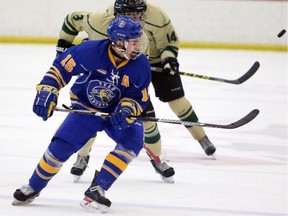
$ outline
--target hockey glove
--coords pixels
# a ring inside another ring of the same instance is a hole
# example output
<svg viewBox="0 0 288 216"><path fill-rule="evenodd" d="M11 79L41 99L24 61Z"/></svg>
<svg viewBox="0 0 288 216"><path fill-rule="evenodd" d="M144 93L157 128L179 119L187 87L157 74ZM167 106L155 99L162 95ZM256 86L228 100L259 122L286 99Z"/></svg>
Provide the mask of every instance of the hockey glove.
<svg viewBox="0 0 288 216"><path fill-rule="evenodd" d="M75 45L68 42L63 39L59 39L57 44L56 47L56 57L57 57L61 54L67 51L70 47L74 46Z"/></svg>
<svg viewBox="0 0 288 216"><path fill-rule="evenodd" d="M58 95L59 95L58 89L52 86L39 84L36 88L37 92L34 102L33 107L33 112L40 117L45 121L50 117L51 117L53 113L53 109L57 104Z"/></svg>
<svg viewBox="0 0 288 216"><path fill-rule="evenodd" d="M118 126L119 129L123 129L128 127L132 124L133 124L135 120L134 118L130 118L128 117L136 114L136 109L133 103L129 102L123 102L116 107L114 115L113 114L110 118L110 121L113 125Z"/></svg>
<svg viewBox="0 0 288 216"><path fill-rule="evenodd" d="M163 72L167 75L173 75L179 71L179 64L177 59L173 57L168 57L164 59L161 62L163 68Z"/></svg>

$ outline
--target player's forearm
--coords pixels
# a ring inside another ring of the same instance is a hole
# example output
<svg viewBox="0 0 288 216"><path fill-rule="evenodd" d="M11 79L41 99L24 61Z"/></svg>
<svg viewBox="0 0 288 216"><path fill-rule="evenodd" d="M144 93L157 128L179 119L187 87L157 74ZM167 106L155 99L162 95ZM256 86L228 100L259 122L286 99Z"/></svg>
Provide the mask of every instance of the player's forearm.
<svg viewBox="0 0 288 216"><path fill-rule="evenodd" d="M173 57L177 58L178 54L179 48L175 46L169 46L171 45L167 46L161 51L161 60L162 60L168 57Z"/></svg>
<svg viewBox="0 0 288 216"><path fill-rule="evenodd" d="M61 30L59 35L59 39L62 39L72 44L76 36L74 35L68 34L62 30Z"/></svg>

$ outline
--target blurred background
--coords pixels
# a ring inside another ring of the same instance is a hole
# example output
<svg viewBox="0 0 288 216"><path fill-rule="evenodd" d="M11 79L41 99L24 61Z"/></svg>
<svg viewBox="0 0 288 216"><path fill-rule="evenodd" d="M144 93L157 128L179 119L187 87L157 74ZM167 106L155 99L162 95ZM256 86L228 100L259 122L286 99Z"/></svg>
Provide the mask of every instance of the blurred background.
<svg viewBox="0 0 288 216"><path fill-rule="evenodd" d="M180 69L187 72L229 79L236 79L245 73L255 61L260 61L260 67L256 74L240 86L183 76L182 80L186 95L192 103L202 122L225 124L237 120L255 108L260 110L259 116L249 124L235 130L205 129L217 148L216 160L206 156L198 143L193 140L184 127L170 124L159 124L163 142L163 147L170 165L176 169L175 184L165 184L154 171L144 150L107 194L114 204L106 215L169 216L179 215L184 216L287 216L288 191L287 158L288 153L287 136L288 131L287 46L287 33L279 38L278 33L283 29L287 29L287 0L146 0L162 8L171 19L181 40L181 48L179 52ZM0 0L0 66L1 70L0 89L0 162L2 175L0 179L0 216L53 215L95 215L80 208L79 204L94 175L94 170L100 167L106 154L114 147L114 143L103 133L98 133L97 142L91 152L90 165L79 183L74 184L69 170L75 161L76 155L72 156L32 205L17 207L11 205L13 192L21 185L26 184L31 174L50 141L56 128L66 115L57 112L45 123L31 111L35 95L35 87L51 64L55 57L55 47L60 29L67 14L76 11L103 11L115 1L113 0ZM176 119L168 105L157 100L151 88L150 94L158 117ZM63 88L58 101L60 107L62 103L69 104L69 88ZM85 37L85 33L81 33L78 42Z"/></svg>
<svg viewBox="0 0 288 216"><path fill-rule="evenodd" d="M162 8L168 15L171 19L178 33L181 40L181 47L218 48L222 48L287 51L287 34L278 39L277 34L283 29L287 29L287 0L176 0L149 0L147 1ZM64 19L68 13L79 10L94 11L104 11L109 5L113 4L114 0L75 0L71 1L67 0L12 0L0 0L0 21L1 25L0 32L0 42L33 42L55 43Z"/></svg>

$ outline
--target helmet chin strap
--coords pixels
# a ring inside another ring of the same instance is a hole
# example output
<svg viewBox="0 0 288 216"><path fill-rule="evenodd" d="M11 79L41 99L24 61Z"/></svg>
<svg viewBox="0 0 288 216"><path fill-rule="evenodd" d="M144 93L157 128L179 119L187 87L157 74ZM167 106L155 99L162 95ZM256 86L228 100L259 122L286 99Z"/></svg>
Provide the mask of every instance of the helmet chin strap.
<svg viewBox="0 0 288 216"><path fill-rule="evenodd" d="M124 59L131 60L135 60L140 54L140 52L132 52L129 54L126 53L128 45L128 42L126 41L124 41L124 47L117 46L116 44L112 42L112 46L119 51L122 52L122 53L125 58L124 58L117 53L116 52L116 51L112 49L114 48L111 48L112 54L118 58L123 60Z"/></svg>
<svg viewBox="0 0 288 216"><path fill-rule="evenodd" d="M112 42L111 50L112 54L116 57L122 60L126 59L130 59L126 57L128 56L124 53L126 51L124 49L117 46L113 43ZM119 51L123 53L124 57L119 55L112 47L113 46L114 47Z"/></svg>

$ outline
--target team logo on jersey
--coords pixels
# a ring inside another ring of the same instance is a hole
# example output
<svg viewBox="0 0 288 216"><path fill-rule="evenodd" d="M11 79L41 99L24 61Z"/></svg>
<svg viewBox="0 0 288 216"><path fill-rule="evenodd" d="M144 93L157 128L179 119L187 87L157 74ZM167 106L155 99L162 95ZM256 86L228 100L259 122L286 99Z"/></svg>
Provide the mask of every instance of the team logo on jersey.
<svg viewBox="0 0 288 216"><path fill-rule="evenodd" d="M89 82L89 84L87 88L87 92L88 98L91 104L97 108L104 108L109 106L116 101L118 101L120 97L120 90L113 84L103 81L98 80L94 80Z"/></svg>
<svg viewBox="0 0 288 216"><path fill-rule="evenodd" d="M120 77L118 74L120 74L116 71L112 70L110 77L110 78L105 79L107 80L107 81L112 83L116 85L118 85Z"/></svg>

